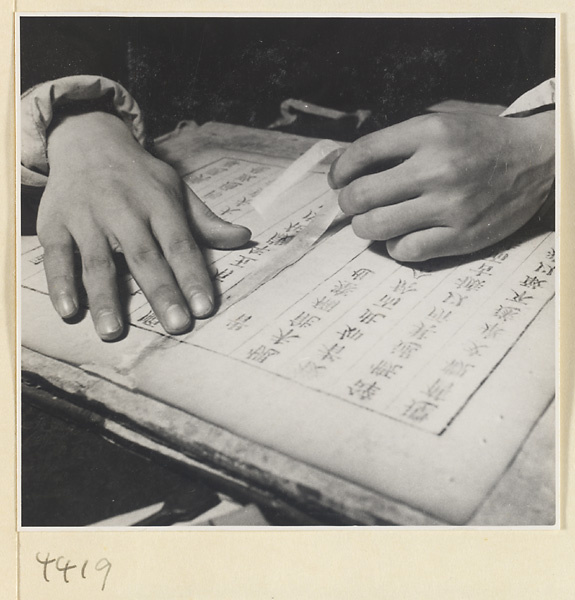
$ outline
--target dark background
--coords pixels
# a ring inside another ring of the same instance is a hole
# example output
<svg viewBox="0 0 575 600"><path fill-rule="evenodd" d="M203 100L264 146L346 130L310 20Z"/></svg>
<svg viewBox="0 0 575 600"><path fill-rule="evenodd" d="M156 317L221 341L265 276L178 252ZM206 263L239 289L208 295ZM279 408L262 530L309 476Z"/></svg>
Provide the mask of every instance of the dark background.
<svg viewBox="0 0 575 600"><path fill-rule="evenodd" d="M279 116L279 102L290 97L342 110L371 109L375 115L367 127L374 130L419 114L425 107L447 98L507 104L527 90L555 74L554 20L547 18L301 18L165 18L26 17L21 19L22 91L39 82L67 75L84 73L105 75L126 85L144 110L150 135L154 136L172 129L179 120L193 118L199 123L214 120L265 128Z"/></svg>

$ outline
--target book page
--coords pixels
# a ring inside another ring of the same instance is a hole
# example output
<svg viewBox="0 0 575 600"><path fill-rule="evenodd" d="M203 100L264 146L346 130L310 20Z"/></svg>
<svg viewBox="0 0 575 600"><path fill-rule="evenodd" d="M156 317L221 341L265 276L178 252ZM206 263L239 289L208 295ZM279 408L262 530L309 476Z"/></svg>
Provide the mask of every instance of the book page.
<svg viewBox="0 0 575 600"><path fill-rule="evenodd" d="M42 249L34 237L22 241L22 344L160 399L256 441L375 490L451 523L466 523L500 477L553 396L553 306L555 271L554 233L524 232L473 256L442 259L420 264L401 264L389 258L384 245L358 239L345 219L340 219L309 249L299 242L317 218L335 198L326 181L326 165L319 165L276 200L273 213L263 216L251 206L255 197L281 174L290 160L228 147L211 147L186 167L179 166L186 184L221 217L250 227L254 238L245 248L232 251L206 250L206 259L219 293L220 307L214 318L197 322L191 332L177 337L166 335L135 281L126 272L124 280L131 329L126 338L115 344L100 343L88 318L74 325L63 324L50 307L42 264Z"/></svg>

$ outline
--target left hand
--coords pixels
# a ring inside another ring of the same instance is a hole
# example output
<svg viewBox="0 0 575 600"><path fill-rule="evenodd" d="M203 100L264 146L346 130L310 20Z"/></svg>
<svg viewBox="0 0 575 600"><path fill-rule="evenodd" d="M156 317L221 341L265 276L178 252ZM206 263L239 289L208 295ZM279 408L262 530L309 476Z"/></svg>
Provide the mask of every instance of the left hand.
<svg viewBox="0 0 575 600"><path fill-rule="evenodd" d="M82 277L96 331L103 341L112 341L120 338L126 326L125 309L121 302L113 253L122 252L129 268L166 332L176 335L188 331L194 318L206 318L215 310L214 289L199 244L225 249L245 245L251 234L245 227L229 224L213 214L183 182L173 168L154 157L138 144L125 124L116 116L99 111L67 117L51 131L48 141L49 179L40 204L37 225L38 237L44 248L44 265L50 297L58 313L66 320L79 311L78 284L74 272L74 247L78 248L82 262Z"/></svg>
<svg viewBox="0 0 575 600"><path fill-rule="evenodd" d="M421 116L366 136L353 143L332 165L329 177L331 187L340 188L339 203L344 214L351 215L354 232L361 238L386 241L389 254L399 261L421 261L440 256L470 253L500 241L524 225L543 206L554 179L554 110L522 118L505 118L474 114L433 114Z"/></svg>

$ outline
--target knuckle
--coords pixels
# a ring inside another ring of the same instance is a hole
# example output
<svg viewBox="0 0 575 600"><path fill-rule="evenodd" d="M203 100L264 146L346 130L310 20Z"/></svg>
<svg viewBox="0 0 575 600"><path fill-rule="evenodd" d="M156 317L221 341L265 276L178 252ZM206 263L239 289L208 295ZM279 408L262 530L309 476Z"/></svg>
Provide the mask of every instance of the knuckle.
<svg viewBox="0 0 575 600"><path fill-rule="evenodd" d="M83 272L88 276L99 276L103 275L110 276L115 274L115 266L114 262L110 256L98 254L89 254L82 257L82 264Z"/></svg>
<svg viewBox="0 0 575 600"><path fill-rule="evenodd" d="M62 242L57 241L53 240L44 241L40 240L43 249L44 259L56 258L66 253L68 246Z"/></svg>
<svg viewBox="0 0 575 600"><path fill-rule="evenodd" d="M167 164L159 160L154 166L155 175L161 187L172 197L179 198L181 190L181 180L173 168Z"/></svg>
<svg viewBox="0 0 575 600"><path fill-rule="evenodd" d="M129 253L129 259L135 267L144 266L162 261L163 257L158 248L153 246L143 246L135 248L132 252Z"/></svg>
<svg viewBox="0 0 575 600"><path fill-rule="evenodd" d="M355 159L357 163L362 164L370 164L373 160L376 154L377 144L376 139L372 136L367 136L360 140L360 141L354 149Z"/></svg>
<svg viewBox="0 0 575 600"><path fill-rule="evenodd" d="M184 257L189 257L190 255L194 255L198 253L198 248L194 241L191 238L187 237L173 240L170 240L165 249L168 260L173 258L176 259Z"/></svg>
<svg viewBox="0 0 575 600"><path fill-rule="evenodd" d="M351 203L352 212L364 212L368 207L370 197L369 190L364 179L363 178L352 183L349 187L349 191Z"/></svg>
<svg viewBox="0 0 575 600"><path fill-rule="evenodd" d="M39 240L44 249L48 247L56 247L63 244L63 240L67 233L66 229L60 226L53 221L48 220L47 222L43 219L38 218L36 226L36 232Z"/></svg>
<svg viewBox="0 0 575 600"><path fill-rule="evenodd" d="M440 139L448 137L450 133L450 121L447 116L439 113L433 113L420 117L428 133L435 138L440 138Z"/></svg>
<svg viewBox="0 0 575 600"><path fill-rule="evenodd" d="M455 156L445 154L442 158L440 162L436 165L432 175L429 177L437 183L443 185L452 185L457 182L463 167L459 159Z"/></svg>

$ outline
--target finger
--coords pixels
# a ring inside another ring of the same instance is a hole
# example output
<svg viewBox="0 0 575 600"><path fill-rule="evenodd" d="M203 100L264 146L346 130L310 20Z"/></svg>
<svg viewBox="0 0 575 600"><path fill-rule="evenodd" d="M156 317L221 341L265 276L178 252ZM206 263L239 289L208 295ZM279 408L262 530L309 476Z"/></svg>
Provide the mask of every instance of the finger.
<svg viewBox="0 0 575 600"><path fill-rule="evenodd" d="M88 298L89 307L96 331L101 338L106 341L111 341L119 337L123 330L123 322L117 285L116 270L111 250L107 241L104 236L92 236L87 238L76 239L80 251L82 262L82 277Z"/></svg>
<svg viewBox="0 0 575 600"><path fill-rule="evenodd" d="M424 196L393 205L374 209L352 218L352 228L359 238L384 241L416 231L427 228L440 226L444 224L443 210L443 201Z"/></svg>
<svg viewBox="0 0 575 600"><path fill-rule="evenodd" d="M74 250L73 239L67 230L61 229L48 239L43 241L44 254L43 263L50 297L55 309L62 318L67 319L73 317L78 311L79 305L74 273Z"/></svg>
<svg viewBox="0 0 575 600"><path fill-rule="evenodd" d="M191 326L191 316L186 302L180 290L169 265L147 226L142 221L133 221L126 226L122 232L117 232L116 236L120 244L130 271L150 303L155 314L167 333L176 334L183 333Z"/></svg>
<svg viewBox="0 0 575 600"><path fill-rule="evenodd" d="M179 216L177 211L154 216L151 223L155 236L174 275L181 291L194 316L200 318L208 316L213 312L214 307L213 286L203 256L190 231L184 215Z"/></svg>
<svg viewBox="0 0 575 600"><path fill-rule="evenodd" d="M222 249L229 249L239 247L245 245L251 237L251 231L247 228L243 226L230 223L214 214L198 197L188 186L184 184L185 191L190 220L190 226L194 236L197 241L202 244L210 247Z"/></svg>
<svg viewBox="0 0 575 600"><path fill-rule="evenodd" d="M386 246L390 256L399 261L412 262L418 262L440 257L461 253L457 246L457 236L455 230L449 227L436 227L415 232L396 238L387 241Z"/></svg>
<svg viewBox="0 0 575 600"><path fill-rule="evenodd" d="M409 160L388 170L378 173L361 177L353 181L339 192L338 202L342 211L348 215L355 215L363 213L375 208L389 205L417 197L424 191L420 175L421 171L413 166L413 160Z"/></svg>
<svg viewBox="0 0 575 600"><path fill-rule="evenodd" d="M332 163L328 177L331 187L340 188L346 185L356 178L396 164L408 158L414 154L419 145L418 126L418 117L367 135L361 138L349 146L344 153Z"/></svg>

